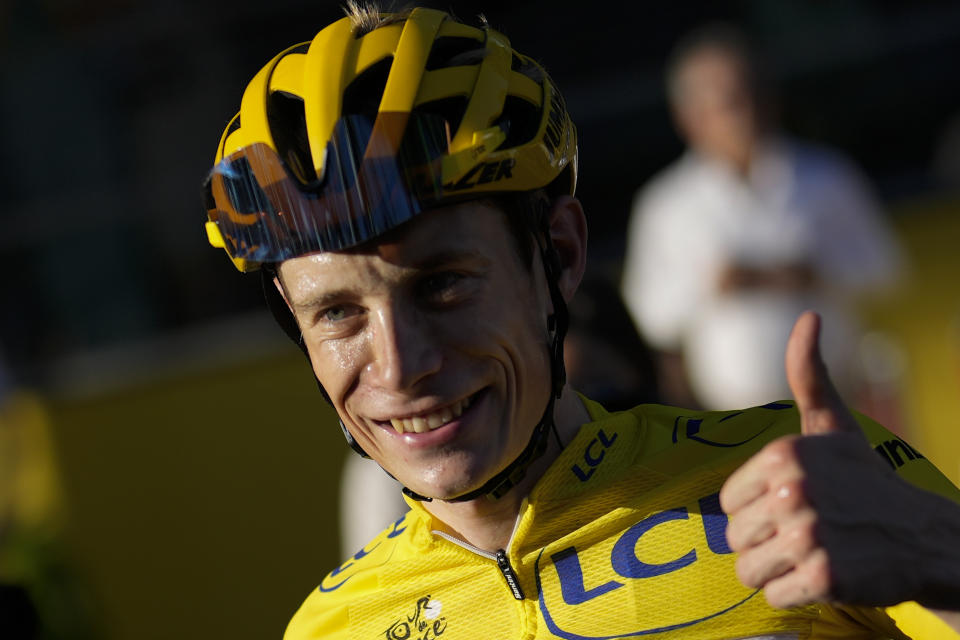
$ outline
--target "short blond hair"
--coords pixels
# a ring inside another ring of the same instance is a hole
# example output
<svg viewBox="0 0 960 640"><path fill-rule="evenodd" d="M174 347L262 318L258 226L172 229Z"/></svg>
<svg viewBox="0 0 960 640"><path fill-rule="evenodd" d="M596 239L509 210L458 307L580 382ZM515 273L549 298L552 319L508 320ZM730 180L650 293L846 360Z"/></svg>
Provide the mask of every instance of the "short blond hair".
<svg viewBox="0 0 960 640"><path fill-rule="evenodd" d="M362 36L380 27L405 21L412 11L412 7L408 5L395 9L391 8L384 9L377 0L347 0L343 8L344 12L351 20L356 37Z"/></svg>

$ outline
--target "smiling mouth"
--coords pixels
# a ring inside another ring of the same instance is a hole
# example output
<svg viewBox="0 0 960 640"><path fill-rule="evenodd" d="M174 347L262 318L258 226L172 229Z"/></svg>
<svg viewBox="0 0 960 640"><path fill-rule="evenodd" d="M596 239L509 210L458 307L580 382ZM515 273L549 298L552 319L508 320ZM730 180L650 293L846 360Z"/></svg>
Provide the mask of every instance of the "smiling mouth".
<svg viewBox="0 0 960 640"><path fill-rule="evenodd" d="M392 418L390 423L398 434L409 433L424 433L444 426L460 416L473 402L477 394L474 394L437 411L406 418Z"/></svg>

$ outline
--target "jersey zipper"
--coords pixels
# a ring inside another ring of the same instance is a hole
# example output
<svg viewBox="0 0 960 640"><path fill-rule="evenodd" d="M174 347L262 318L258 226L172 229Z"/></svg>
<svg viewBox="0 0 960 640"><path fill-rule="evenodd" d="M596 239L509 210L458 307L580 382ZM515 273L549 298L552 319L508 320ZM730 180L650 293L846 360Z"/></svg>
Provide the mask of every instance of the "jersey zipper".
<svg viewBox="0 0 960 640"><path fill-rule="evenodd" d="M515 599L520 600L524 600L524 594L516 575L511 565L504 549L499 549L496 554L496 561L501 572Z"/></svg>
<svg viewBox="0 0 960 640"><path fill-rule="evenodd" d="M501 549L494 553L490 553L446 533L441 531L434 530L433 533L465 549L495 562L512 594L515 599L520 600L524 600L524 593L515 572L510 563L505 549Z"/></svg>

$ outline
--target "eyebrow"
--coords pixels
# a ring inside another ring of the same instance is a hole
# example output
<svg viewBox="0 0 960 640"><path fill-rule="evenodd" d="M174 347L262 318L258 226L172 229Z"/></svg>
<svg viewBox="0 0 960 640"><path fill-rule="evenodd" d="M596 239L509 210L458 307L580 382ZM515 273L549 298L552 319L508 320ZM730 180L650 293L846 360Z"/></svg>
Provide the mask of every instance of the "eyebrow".
<svg viewBox="0 0 960 640"><path fill-rule="evenodd" d="M489 267L492 261L472 248L445 250L429 254L418 260L415 260L403 268L418 271L430 271L468 261L476 261L482 269ZM296 302L287 298L295 309L306 310L345 302L356 298L356 292L346 288L340 288L321 292L312 291L307 295L305 300ZM403 276L403 281L408 281L417 277L416 273ZM284 280L280 277L281 285Z"/></svg>
<svg viewBox="0 0 960 640"><path fill-rule="evenodd" d="M343 300L350 295L347 289L340 289L318 293L313 289L309 292L304 301L297 301L293 300L289 289L286 285L283 277L278 269L277 277L284 292L284 296L290 306L299 310L303 310L325 305Z"/></svg>
<svg viewBox="0 0 960 640"><path fill-rule="evenodd" d="M356 297L356 295L345 289L337 289L339 290L328 291L320 293L311 293L306 300L299 302L291 301L291 306L298 310L307 310L343 302Z"/></svg>
<svg viewBox="0 0 960 640"><path fill-rule="evenodd" d="M412 268L423 270L431 270L436 268L469 260L480 262L482 266L487 266L491 263L490 259L473 249L452 249L430 254L412 264Z"/></svg>

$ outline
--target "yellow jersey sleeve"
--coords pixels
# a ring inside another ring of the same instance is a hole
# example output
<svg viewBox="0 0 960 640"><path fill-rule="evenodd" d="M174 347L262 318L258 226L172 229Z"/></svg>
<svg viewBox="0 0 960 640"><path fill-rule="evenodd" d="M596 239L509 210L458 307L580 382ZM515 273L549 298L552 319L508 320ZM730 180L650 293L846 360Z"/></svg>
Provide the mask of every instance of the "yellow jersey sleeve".
<svg viewBox="0 0 960 640"><path fill-rule="evenodd" d="M897 627L914 640L960 640L960 633L952 629L936 615L915 602L905 602L886 609L887 614L896 622Z"/></svg>

